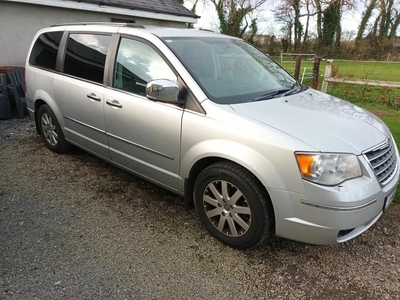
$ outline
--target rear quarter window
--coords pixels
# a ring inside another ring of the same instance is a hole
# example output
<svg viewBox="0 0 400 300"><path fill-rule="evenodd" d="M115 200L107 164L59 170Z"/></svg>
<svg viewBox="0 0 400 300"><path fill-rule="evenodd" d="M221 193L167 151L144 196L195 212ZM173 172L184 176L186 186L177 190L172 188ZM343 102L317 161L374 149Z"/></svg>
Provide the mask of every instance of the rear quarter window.
<svg viewBox="0 0 400 300"><path fill-rule="evenodd" d="M32 49L31 54L29 60L29 64L35 66L55 71L56 65L57 55L60 43L63 33L61 30L56 32L49 32L41 34L36 41Z"/></svg>

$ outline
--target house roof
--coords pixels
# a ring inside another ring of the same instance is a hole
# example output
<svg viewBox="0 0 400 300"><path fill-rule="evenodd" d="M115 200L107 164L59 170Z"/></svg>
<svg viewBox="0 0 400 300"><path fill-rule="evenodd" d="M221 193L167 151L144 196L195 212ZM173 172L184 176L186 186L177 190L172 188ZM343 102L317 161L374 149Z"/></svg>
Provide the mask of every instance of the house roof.
<svg viewBox="0 0 400 300"><path fill-rule="evenodd" d="M54 7L87 11L135 17L176 22L187 23L194 24L200 17L182 5L176 0L0 0L0 3L4 1Z"/></svg>
<svg viewBox="0 0 400 300"><path fill-rule="evenodd" d="M84 2L94 4L124 8L134 10L149 11L147 12L161 13L173 15L190 17L195 18L201 18L195 14L175 0L112 0L75 0L78 2Z"/></svg>

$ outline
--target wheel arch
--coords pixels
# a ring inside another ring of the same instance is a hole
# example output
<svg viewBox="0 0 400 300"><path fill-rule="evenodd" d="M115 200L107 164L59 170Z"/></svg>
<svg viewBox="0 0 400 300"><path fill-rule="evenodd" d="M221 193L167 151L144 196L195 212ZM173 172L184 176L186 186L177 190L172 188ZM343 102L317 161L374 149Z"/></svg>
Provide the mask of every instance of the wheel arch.
<svg viewBox="0 0 400 300"><path fill-rule="evenodd" d="M304 187L292 149L279 148L267 144L253 147L242 142L217 139L203 141L183 150L184 155L181 159L180 174L184 180L182 190L187 204L192 202L192 189L195 179L202 170L218 160L224 160L231 161L242 167L252 174L261 184L266 191L272 189L285 190L301 194L305 193ZM270 198L273 204L276 199Z"/></svg>
<svg viewBox="0 0 400 300"><path fill-rule="evenodd" d="M39 123L38 116L38 112L41 106L47 104L44 100L40 99L38 99L35 101L34 108L34 118L36 130L37 133L40 134Z"/></svg>
<svg viewBox="0 0 400 300"><path fill-rule="evenodd" d="M35 92L34 103L34 117L36 128L36 130L39 134L38 121L39 123L38 116L38 112L41 106L45 104L48 105L55 115L60 125L62 131L64 131L65 126L60 109L50 94L43 90L39 90Z"/></svg>
<svg viewBox="0 0 400 300"><path fill-rule="evenodd" d="M190 208L194 208L193 190L195 182L199 174L206 168L211 165L215 163L227 159L225 159L221 157L212 156L210 157L204 157L197 161L191 168L188 175L185 179L184 188L184 194L185 202L186 206Z"/></svg>

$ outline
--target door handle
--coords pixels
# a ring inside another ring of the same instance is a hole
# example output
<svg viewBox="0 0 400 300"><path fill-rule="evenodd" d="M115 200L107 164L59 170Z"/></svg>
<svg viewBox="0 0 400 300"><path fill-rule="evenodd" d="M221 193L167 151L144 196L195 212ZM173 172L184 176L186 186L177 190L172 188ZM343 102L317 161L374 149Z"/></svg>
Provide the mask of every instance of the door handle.
<svg viewBox="0 0 400 300"><path fill-rule="evenodd" d="M100 102L101 100L101 98L97 96L97 95L93 93L89 93L88 95L87 93L87 97L92 100Z"/></svg>
<svg viewBox="0 0 400 300"><path fill-rule="evenodd" d="M107 100L106 103L111 106L119 108L120 108L124 107L116 100Z"/></svg>

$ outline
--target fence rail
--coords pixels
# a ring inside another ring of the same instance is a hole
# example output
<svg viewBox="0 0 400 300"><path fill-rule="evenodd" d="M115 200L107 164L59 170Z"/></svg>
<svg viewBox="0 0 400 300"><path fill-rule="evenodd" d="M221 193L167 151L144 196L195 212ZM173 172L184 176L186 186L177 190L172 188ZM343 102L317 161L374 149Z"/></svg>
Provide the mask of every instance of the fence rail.
<svg viewBox="0 0 400 300"><path fill-rule="evenodd" d="M332 77L332 74L333 60L327 60L327 64L325 69L324 78L323 83L322 81L321 91L325 93L327 92L328 84L329 83L340 83L355 84L360 85L379 86L392 87L396 88L400 88L400 82L385 81L371 80L367 79L347 78L338 78Z"/></svg>

